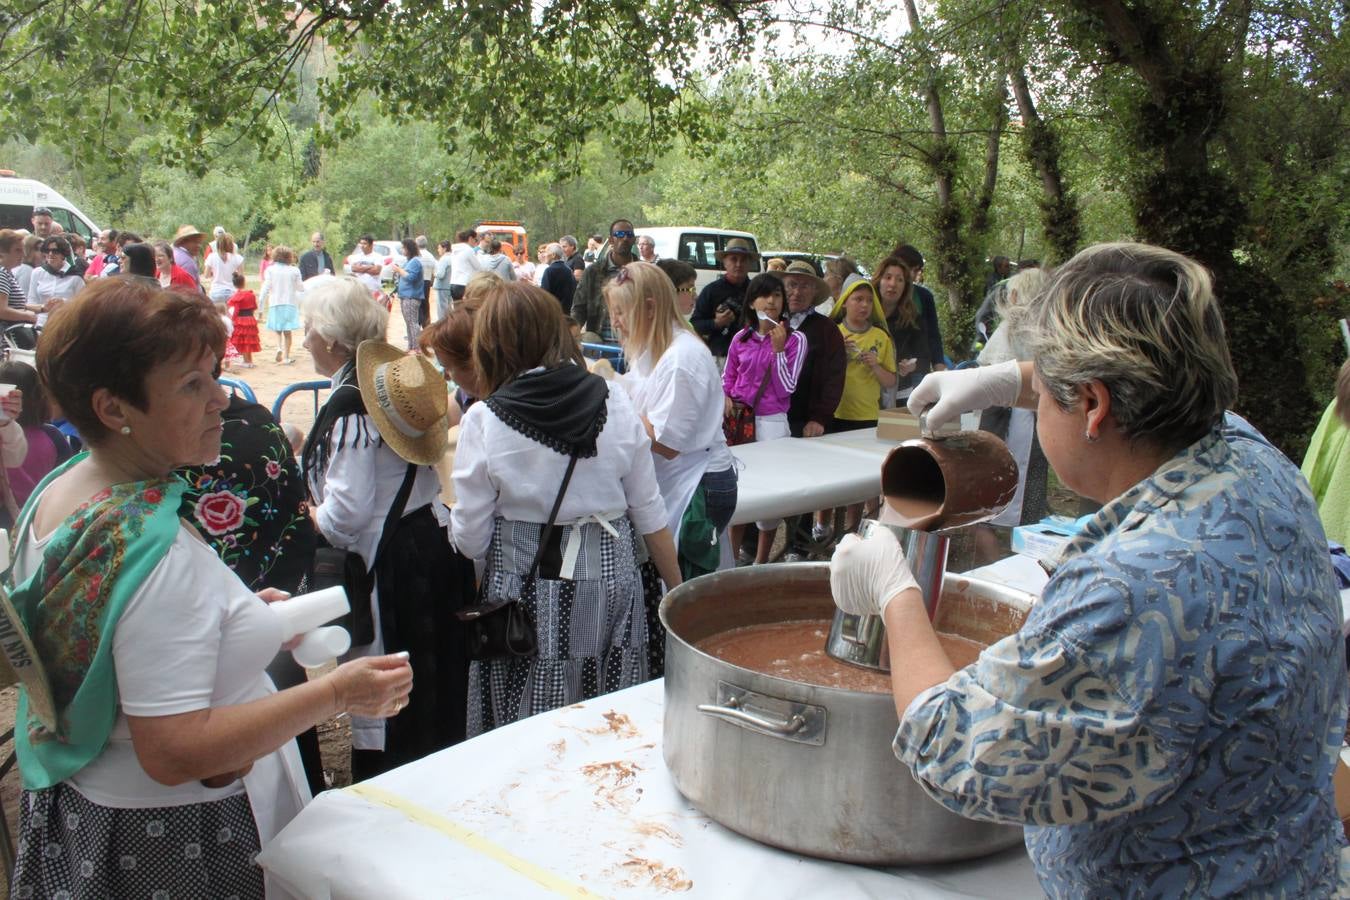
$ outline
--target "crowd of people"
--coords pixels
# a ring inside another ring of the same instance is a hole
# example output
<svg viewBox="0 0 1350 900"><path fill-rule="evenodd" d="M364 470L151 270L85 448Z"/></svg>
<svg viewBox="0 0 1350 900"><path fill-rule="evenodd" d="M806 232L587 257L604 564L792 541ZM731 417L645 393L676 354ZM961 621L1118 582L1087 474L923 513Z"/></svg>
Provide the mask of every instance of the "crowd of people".
<svg viewBox="0 0 1350 900"><path fill-rule="evenodd" d="M34 369L12 362L0 367L0 455L5 518L13 528L12 617L43 665L26 669L15 738L23 787L15 896L154 894L263 897L264 877L251 858L325 783L314 728L338 714L351 715L353 778L364 779L511 722L661 676L665 664L659 600L684 581L725 567L748 533L729 528L738 500L735 445L872 427L887 407L929 408L930 423L975 410L1005 409L1004 434L1024 433L1061 481L1102 507L1065 556L1024 628L958 672L944 655L894 535L845 536L830 565L839 608L887 620L900 727L894 750L935 798L964 815L1026 824L1028 847L1048 894L1088 897L1134 882L1186 893L1328 894L1341 841L1328 790L1347 697L1338 600L1314 501L1294 468L1227 408L1237 390L1207 272L1181 255L1137 244L1090 248L1055 272L1006 270L990 284L996 318L981 367L948 373L932 293L922 286L923 255L901 243L866 275L849 260L764 262L738 237L717 253L722 275L697 293L694 267L656 256L628 219L617 219L587 257L570 235L544 245L532 269L467 229L429 253L425 239L407 239L391 265L362 236L342 275L316 233L306 254L272 246L255 297L231 235L184 228L167 243L105 232L92 259L76 263L59 235L36 235L43 275L8 265L30 238L0 231L0 286L10 286L12 322L42 326ZM294 331L331 389L308 434L287 433L262 407L228 395L216 380L233 352L245 368L259 350L258 310L287 363ZM321 677L291 661L274 606L328 583L346 588L352 651ZM830 546L833 518L807 515L788 530L790 559ZM779 522L763 521L745 562L767 563ZM623 372L582 354L592 339L623 349ZM404 320L404 348L386 342L393 299ZM437 473L458 427L448 484Z"/></svg>

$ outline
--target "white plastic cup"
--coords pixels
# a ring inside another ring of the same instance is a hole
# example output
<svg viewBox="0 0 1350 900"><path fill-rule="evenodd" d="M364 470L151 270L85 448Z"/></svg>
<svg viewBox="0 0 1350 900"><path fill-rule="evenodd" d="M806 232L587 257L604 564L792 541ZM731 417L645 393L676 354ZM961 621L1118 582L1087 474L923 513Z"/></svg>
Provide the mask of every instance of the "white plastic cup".
<svg viewBox="0 0 1350 900"><path fill-rule="evenodd" d="M310 631L292 651L292 656L298 664L306 668L316 668L323 665L347 652L351 645L350 634L341 626L323 626Z"/></svg>
<svg viewBox="0 0 1350 900"><path fill-rule="evenodd" d="M297 596L269 604L270 608L276 611L282 620L284 633L283 641L289 641L297 635L309 632L344 615L350 608L345 590L341 585Z"/></svg>

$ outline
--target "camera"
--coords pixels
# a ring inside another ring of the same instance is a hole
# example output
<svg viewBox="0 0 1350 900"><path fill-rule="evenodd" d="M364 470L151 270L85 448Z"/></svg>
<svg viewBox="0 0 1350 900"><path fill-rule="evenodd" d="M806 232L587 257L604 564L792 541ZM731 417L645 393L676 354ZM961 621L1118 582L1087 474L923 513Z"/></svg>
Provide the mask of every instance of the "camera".
<svg viewBox="0 0 1350 900"><path fill-rule="evenodd" d="M738 301L731 299L725 299L718 304L717 311L727 311L732 312L738 319L743 311L743 302Z"/></svg>

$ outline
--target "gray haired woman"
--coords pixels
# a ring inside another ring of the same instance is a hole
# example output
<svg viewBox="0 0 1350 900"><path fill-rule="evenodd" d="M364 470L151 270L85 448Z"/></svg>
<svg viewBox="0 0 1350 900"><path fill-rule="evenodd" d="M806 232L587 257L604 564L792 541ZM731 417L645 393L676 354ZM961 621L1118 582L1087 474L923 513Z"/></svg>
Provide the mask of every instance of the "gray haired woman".
<svg viewBox="0 0 1350 900"><path fill-rule="evenodd" d="M318 373L331 378L333 387L302 449L302 461L315 523L326 544L358 555L374 584L368 608L353 611L367 633L355 627L353 656L408 651L417 679L406 709L393 721L352 717L353 779L362 780L464 739L468 669L461 630L453 614L473 593L473 565L452 550L445 528L450 516L440 500L441 484L432 464L447 445L445 427L428 429L417 442L407 443L387 428L388 411L382 408L387 392L373 405L358 373L358 348L384 345L389 315L354 277L317 277L307 282L304 299L305 341ZM381 552L381 537L398 498L403 496L402 512ZM444 381L431 369L430 380L444 396ZM391 363L369 373L377 378L388 374ZM420 357L404 357L408 364L431 365Z"/></svg>
<svg viewBox="0 0 1350 900"><path fill-rule="evenodd" d="M927 376L909 399L935 426L967 409L1036 403L1041 446L1062 483L1104 506L1069 543L1022 630L987 648L973 665L955 672L929 624L920 593L891 531L842 541L831 564L832 591L842 610L883 615L893 657L907 660L892 676L900 724L893 749L931 795L963 816L1025 825L1027 847L1045 892L1052 897L1115 896L1125 891L1171 896L1340 896L1338 856L1345 839L1333 803L1332 775L1345 727L1347 690L1340 603L1315 503L1299 471L1249 424L1227 410L1238 389L1208 271L1181 254L1142 244L1106 244L1084 250L1061 268L1028 307L1022 330L1031 360Z"/></svg>

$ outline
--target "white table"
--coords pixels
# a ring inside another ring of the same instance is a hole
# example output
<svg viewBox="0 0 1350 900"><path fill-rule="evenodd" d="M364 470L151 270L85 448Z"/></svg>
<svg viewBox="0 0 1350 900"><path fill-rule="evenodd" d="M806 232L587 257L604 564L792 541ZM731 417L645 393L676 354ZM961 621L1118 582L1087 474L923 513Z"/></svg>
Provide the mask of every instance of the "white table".
<svg viewBox="0 0 1350 900"><path fill-rule="evenodd" d="M582 896L645 897L673 893L704 897L1030 898L1043 896L1024 850L1018 847L983 859L954 864L888 870L812 859L761 845L721 827L690 806L674 787L661 755L663 681L656 681L501 728L352 788L324 792L264 849L258 860L275 880L303 898L397 898Z"/></svg>
<svg viewBox="0 0 1350 900"><path fill-rule="evenodd" d="M865 501L880 494L880 470L886 456L899 442L878 440L874 428L814 438L790 438L731 447L738 462L738 502L731 524L743 524L759 520L772 520Z"/></svg>

